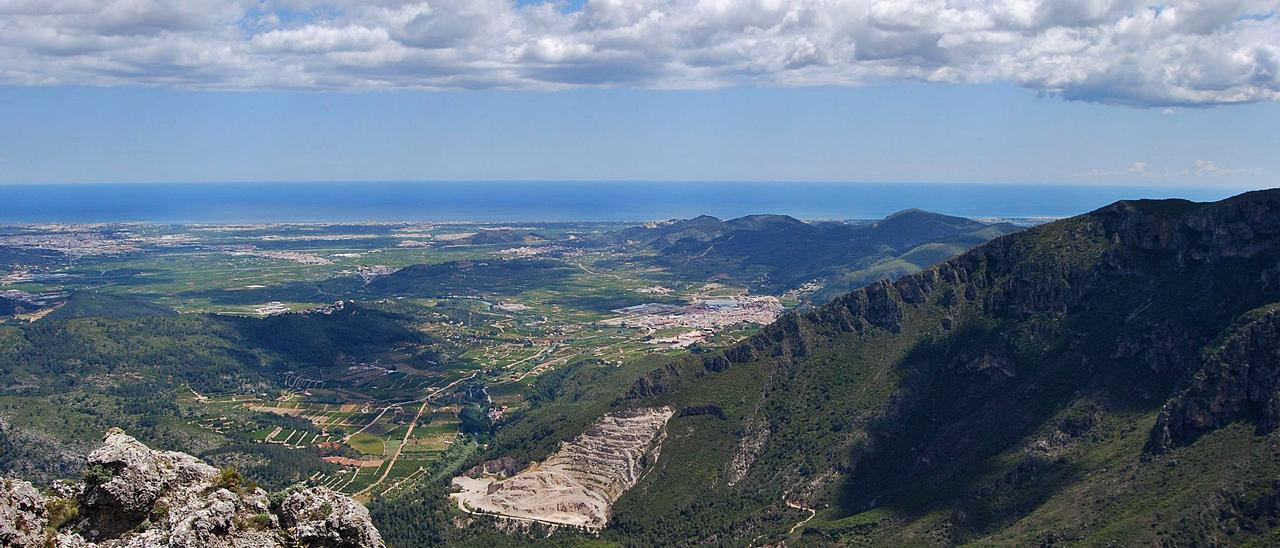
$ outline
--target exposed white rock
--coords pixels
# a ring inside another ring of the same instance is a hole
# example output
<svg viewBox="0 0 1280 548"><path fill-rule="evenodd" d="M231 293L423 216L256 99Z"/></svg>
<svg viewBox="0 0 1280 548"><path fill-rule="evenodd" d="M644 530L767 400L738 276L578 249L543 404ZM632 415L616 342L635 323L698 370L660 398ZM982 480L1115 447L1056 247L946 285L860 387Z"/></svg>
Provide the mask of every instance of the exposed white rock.
<svg viewBox="0 0 1280 548"><path fill-rule="evenodd" d="M115 428L106 434L103 445L89 454L87 481L83 486L59 485L54 491L61 496L77 496L81 516L51 539L57 548L147 548L168 546L199 548L268 548L292 546L347 548L382 548L384 544L365 508L346 496L320 487L300 490L287 495L277 515L272 512L266 492L219 480L218 470L189 455L177 452L155 451ZM6 479L0 485L0 546L46 547L46 501L29 483Z"/></svg>
<svg viewBox="0 0 1280 548"><path fill-rule="evenodd" d="M29 482L8 478L0 479L0 546L33 546L43 543L45 526L47 522L45 500Z"/></svg>
<svg viewBox="0 0 1280 548"><path fill-rule="evenodd" d="M280 523L292 532L293 537L304 544L318 546L351 547L379 546L383 543L376 529L372 528L368 510L351 498L323 487L315 487L291 493L285 498L280 507Z"/></svg>
<svg viewBox="0 0 1280 548"><path fill-rule="evenodd" d="M479 477L459 476L452 483L461 490L451 495L465 511L497 515L513 519L598 529L607 524L613 502L638 482L647 465L656 459L664 426L675 412L669 407L621 411L605 415L580 436L564 444L543 462L537 463L506 479L480 473Z"/></svg>

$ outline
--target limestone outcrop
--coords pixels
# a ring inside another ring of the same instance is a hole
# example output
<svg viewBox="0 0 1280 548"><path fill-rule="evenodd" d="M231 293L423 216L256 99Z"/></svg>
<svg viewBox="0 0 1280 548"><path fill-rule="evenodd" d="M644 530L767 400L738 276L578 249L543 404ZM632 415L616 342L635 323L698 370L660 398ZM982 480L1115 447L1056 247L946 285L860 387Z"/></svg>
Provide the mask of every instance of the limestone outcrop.
<svg viewBox="0 0 1280 548"><path fill-rule="evenodd" d="M243 483L236 473L219 470L188 454L153 450L117 429L108 430L102 445L89 454L83 484L60 483L44 496L29 483L18 479L0 480L0 545L22 547L94 548L191 547L261 547L307 546L341 548L376 548L384 545L365 508L346 496L318 486L289 492L273 505L266 491Z"/></svg>
<svg viewBox="0 0 1280 548"><path fill-rule="evenodd" d="M44 525L48 519L44 497L29 483L21 480L3 479L0 483L0 546L16 546L37 545L44 541Z"/></svg>

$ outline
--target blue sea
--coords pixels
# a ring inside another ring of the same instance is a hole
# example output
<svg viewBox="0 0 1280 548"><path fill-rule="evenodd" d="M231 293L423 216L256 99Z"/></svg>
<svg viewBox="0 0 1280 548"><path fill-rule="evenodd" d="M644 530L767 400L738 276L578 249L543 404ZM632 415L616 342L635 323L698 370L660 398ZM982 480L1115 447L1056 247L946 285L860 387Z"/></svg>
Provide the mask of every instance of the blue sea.
<svg viewBox="0 0 1280 548"><path fill-rule="evenodd" d="M967 217L1061 217L1083 213L1121 199L1180 197L1200 201L1218 200L1242 191L1238 189L1211 188L1005 184L669 182L354 182L346 183L181 183L0 185L0 224L121 222L144 221L163 223L234 223L328 221L467 221L502 222L561 221L634 221L691 217L704 214L725 218L762 213L786 214L805 219L873 219L910 207Z"/></svg>

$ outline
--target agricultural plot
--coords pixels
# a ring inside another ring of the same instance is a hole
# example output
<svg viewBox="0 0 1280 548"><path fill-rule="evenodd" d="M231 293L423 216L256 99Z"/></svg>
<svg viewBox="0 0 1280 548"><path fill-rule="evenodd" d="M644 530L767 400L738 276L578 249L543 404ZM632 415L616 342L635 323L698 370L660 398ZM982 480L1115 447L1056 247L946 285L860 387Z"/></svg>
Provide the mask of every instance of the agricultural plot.
<svg viewBox="0 0 1280 548"><path fill-rule="evenodd" d="M713 283L655 266L653 251L610 244L602 235L627 226L613 223L574 223L529 227L416 223L291 225L72 227L58 230L111 232L102 249L77 251L75 262L48 261L1 275L4 290L20 295L72 295L59 313L132 317L166 306L182 314L211 314L236 342L250 345L275 384L237 392L203 395L183 386L176 394L186 428L236 444L258 444L280 455L307 455L309 481L368 498L400 489L458 463L482 443L489 430L526 405L525 396L542 375L574 363L610 368L647 355L680 353L692 345L726 345L754 331L751 321L736 322L720 308L693 308L697 303L762 298L728 282ZM86 304L76 302L78 293L112 297ZM643 314L635 310L682 310L679 315ZM97 242L92 238L69 237L50 241Z"/></svg>

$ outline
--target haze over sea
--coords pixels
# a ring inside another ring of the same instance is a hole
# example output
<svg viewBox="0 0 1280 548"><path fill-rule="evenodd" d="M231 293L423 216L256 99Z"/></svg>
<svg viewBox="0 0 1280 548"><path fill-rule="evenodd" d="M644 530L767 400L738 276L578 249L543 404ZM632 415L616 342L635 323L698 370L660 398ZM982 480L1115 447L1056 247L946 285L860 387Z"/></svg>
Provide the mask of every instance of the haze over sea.
<svg viewBox="0 0 1280 548"><path fill-rule="evenodd" d="M1062 217L1082 213L1122 199L1179 197L1199 201L1217 200L1243 191L1239 188L1215 187L1202 188L1083 185L866 183L666 182L572 182L179 183L0 185L0 223L90 223L143 221L166 223L238 223L326 221L466 221L495 222L570 221L636 221L691 217L704 214L725 218L762 213L786 214L805 219L873 219L910 207L967 217Z"/></svg>

